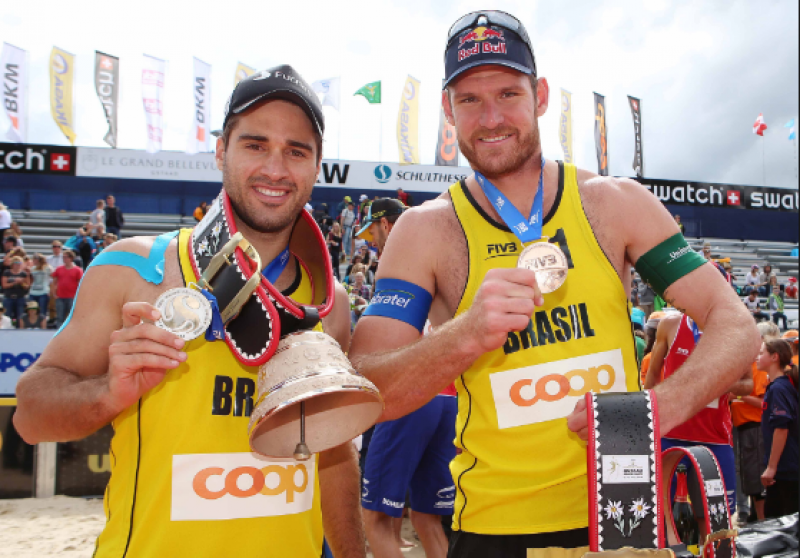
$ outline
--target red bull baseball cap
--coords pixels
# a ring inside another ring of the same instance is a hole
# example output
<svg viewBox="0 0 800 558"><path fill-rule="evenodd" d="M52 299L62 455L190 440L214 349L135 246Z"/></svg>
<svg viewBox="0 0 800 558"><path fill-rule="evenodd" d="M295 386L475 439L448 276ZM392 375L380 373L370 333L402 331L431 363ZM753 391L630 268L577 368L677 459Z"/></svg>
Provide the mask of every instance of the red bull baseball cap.
<svg viewBox="0 0 800 558"><path fill-rule="evenodd" d="M299 74L289 65L281 65L272 68L260 71L240 81L233 91L227 105L223 128L231 115L242 113L256 103L268 99L282 99L298 105L308 116L315 130L322 136L324 131L324 121L322 107L317 95Z"/></svg>
<svg viewBox="0 0 800 558"><path fill-rule="evenodd" d="M403 203L396 199L390 198L381 198L372 202L367 215L364 220L362 228L355 235L366 240L373 240L369 230L372 223L378 221L382 218L401 214L405 211L406 207Z"/></svg>
<svg viewBox="0 0 800 558"><path fill-rule="evenodd" d="M447 87L451 81L463 72L481 65L492 64L509 67L528 75L537 76L535 60L530 39L522 23L515 17L505 12L492 10L471 12L457 20L450 28L445 54L445 77L443 88Z"/></svg>

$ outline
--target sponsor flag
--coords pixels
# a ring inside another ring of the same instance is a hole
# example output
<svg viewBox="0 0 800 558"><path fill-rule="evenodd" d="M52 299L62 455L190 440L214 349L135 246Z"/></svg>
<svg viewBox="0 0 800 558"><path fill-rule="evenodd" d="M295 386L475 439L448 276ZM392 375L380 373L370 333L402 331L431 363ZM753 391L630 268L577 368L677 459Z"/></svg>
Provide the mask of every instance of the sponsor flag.
<svg viewBox="0 0 800 558"><path fill-rule="evenodd" d="M3 82L2 89L3 93L2 100L3 106L11 124L5 137L13 142L22 143L26 141L26 133L27 125L26 118L27 88L27 51L4 42L2 54L0 58L0 70Z"/></svg>
<svg viewBox="0 0 800 558"><path fill-rule="evenodd" d="M354 93L354 96L361 95L371 104L381 104L381 81L377 81L375 82L369 83L364 86Z"/></svg>
<svg viewBox="0 0 800 558"><path fill-rule="evenodd" d="M763 137L763 132L768 128L764 121L763 115L764 114L760 113L757 118L753 126L753 133Z"/></svg>
<svg viewBox="0 0 800 558"><path fill-rule="evenodd" d="M435 163L438 166L458 166L458 152L457 139L455 127L450 124L446 118L443 110L440 110L440 117L439 132L436 150Z"/></svg>
<svg viewBox="0 0 800 558"><path fill-rule="evenodd" d="M641 113L640 100L634 97L628 96L630 106L632 115L635 135L635 150L633 162L633 168L637 177L643 177L643 158L641 134Z"/></svg>
<svg viewBox="0 0 800 558"><path fill-rule="evenodd" d="M602 176L608 176L609 172L607 142L607 124L604 100L604 96L594 93L595 111L595 132L596 150L598 162L598 174Z"/></svg>
<svg viewBox="0 0 800 558"><path fill-rule="evenodd" d="M54 120L69 141L71 145L75 145L76 134L74 130L73 109L73 97L74 55L53 46L50 59L51 107L51 113Z"/></svg>
<svg viewBox="0 0 800 558"><path fill-rule="evenodd" d="M571 93L561 88L561 113L559 127L559 139L564 155L564 163L573 163L573 154L571 128Z"/></svg>
<svg viewBox="0 0 800 558"><path fill-rule="evenodd" d="M163 137L163 103L166 62L144 54L142 76L142 94L147 126L147 153L155 153L161 150Z"/></svg>
<svg viewBox="0 0 800 558"><path fill-rule="evenodd" d="M792 140L796 139L796 133L795 122L793 118L792 120L788 121L784 126L785 128L789 128L789 135L787 139Z"/></svg>
<svg viewBox="0 0 800 558"><path fill-rule="evenodd" d="M109 128L103 140L113 148L117 148L117 113L119 86L119 58L96 51L95 70L95 86L97 95L101 103Z"/></svg>
<svg viewBox="0 0 800 558"><path fill-rule="evenodd" d="M312 84L312 89L318 94L323 95L322 100L322 105L330 106L338 111L340 108L340 78L338 77L315 81Z"/></svg>
<svg viewBox="0 0 800 558"><path fill-rule="evenodd" d="M191 154L209 151L210 125L210 91L211 66L194 57L193 102L193 120L187 150Z"/></svg>
<svg viewBox="0 0 800 558"><path fill-rule="evenodd" d="M236 69L235 73L234 84L234 89L238 84L239 82L255 73L255 69L248 66L240 62L239 62Z"/></svg>
<svg viewBox="0 0 800 558"><path fill-rule="evenodd" d="M418 133L418 123L419 103L420 81L408 75L401 97L397 123L397 137L399 153L399 161L401 165L414 164L419 164Z"/></svg>

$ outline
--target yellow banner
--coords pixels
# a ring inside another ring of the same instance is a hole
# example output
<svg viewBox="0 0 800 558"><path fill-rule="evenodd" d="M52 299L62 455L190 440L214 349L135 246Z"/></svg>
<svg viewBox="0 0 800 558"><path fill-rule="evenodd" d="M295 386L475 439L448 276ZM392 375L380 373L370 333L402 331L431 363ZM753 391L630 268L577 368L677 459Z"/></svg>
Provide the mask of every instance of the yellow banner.
<svg viewBox="0 0 800 558"><path fill-rule="evenodd" d="M399 161L401 165L420 164L418 144L418 130L419 98L420 82L409 75L406 82L401 98L397 124L397 138L399 153Z"/></svg>
<svg viewBox="0 0 800 558"><path fill-rule="evenodd" d="M559 138L564 154L564 163L573 163L573 153L571 127L571 93L561 88L561 112L559 126Z"/></svg>
<svg viewBox="0 0 800 558"><path fill-rule="evenodd" d="M239 82L255 73L255 69L252 68L240 62L239 62L236 69L235 73L234 84L234 88L237 86Z"/></svg>
<svg viewBox="0 0 800 558"><path fill-rule="evenodd" d="M53 46L50 59L51 109L51 113L54 120L71 144L75 145L76 134L74 130L73 109L73 91L74 61L75 57L71 54Z"/></svg>

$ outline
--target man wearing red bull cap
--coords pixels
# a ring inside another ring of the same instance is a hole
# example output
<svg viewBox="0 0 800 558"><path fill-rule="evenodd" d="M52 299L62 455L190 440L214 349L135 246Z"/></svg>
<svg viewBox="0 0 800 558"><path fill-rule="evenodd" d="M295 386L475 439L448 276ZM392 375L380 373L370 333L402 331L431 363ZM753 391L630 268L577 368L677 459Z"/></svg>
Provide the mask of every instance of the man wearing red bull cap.
<svg viewBox="0 0 800 558"><path fill-rule="evenodd" d="M461 450L451 464L456 493L450 557L581 556L589 542L586 449L587 425L583 397L587 392L620 392L640 389L628 310L631 265L665 299L691 316L706 333L682 368L656 388L662 431L669 431L725 392L757 354L760 338L748 313L719 273L688 246L672 217L650 192L632 180L603 177L543 157L537 122L549 105L549 85L538 73L526 28L514 16L498 11L480 11L463 16L450 29L445 54L444 111L475 174L453 186L439 198L407 211L394 229L380 262L376 290L390 280L403 306L370 304L359 324L349 355L359 371L379 386L387 404L382 420L391 420L417 409L455 379L458 394L456 444ZM434 331L421 337L417 317L428 314Z"/></svg>

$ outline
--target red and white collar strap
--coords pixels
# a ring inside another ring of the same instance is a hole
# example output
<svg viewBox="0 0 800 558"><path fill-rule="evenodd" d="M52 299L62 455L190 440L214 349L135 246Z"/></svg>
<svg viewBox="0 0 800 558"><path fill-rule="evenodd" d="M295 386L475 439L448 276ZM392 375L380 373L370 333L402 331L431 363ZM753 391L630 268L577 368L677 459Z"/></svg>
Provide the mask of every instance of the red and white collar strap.
<svg viewBox="0 0 800 558"><path fill-rule="evenodd" d="M302 211L295 224L290 238L289 249L307 271L312 281L313 300L311 305L303 305L284 295L262 276L254 259L248 256L242 244L247 245L246 240L239 244L228 242L238 233L229 198L223 189L217 199L212 202L204 219L196 225L189 239L188 251L195 276L199 279L217 254L226 246L231 250L217 272L207 280L223 314L226 308L232 308L235 312L224 325L226 342L238 360L247 366L259 366L269 360L276 350L281 336L303 329L310 329L331 311L334 299L334 282L325 239L316 223L306 209ZM259 274L260 280L257 285L247 281L255 274ZM247 298L240 299L243 291Z"/></svg>

